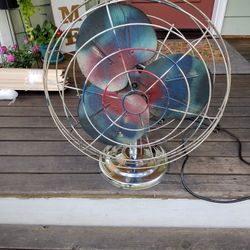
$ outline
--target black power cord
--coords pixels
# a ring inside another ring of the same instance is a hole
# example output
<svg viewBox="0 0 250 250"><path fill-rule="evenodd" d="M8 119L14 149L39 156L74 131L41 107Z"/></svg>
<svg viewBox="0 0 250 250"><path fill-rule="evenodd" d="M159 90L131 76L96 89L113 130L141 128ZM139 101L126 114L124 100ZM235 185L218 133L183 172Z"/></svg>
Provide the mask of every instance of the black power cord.
<svg viewBox="0 0 250 250"><path fill-rule="evenodd" d="M250 196L241 197L241 198L225 200L221 199L215 199L200 195L194 192L187 184L185 180L185 176L184 172L186 164L189 158L188 154L187 154L184 159L183 163L182 164L180 176L181 180L181 183L186 191L193 196L199 199L210 202L223 204L227 204L240 202L248 200L250 200ZM236 140L236 141L238 144L238 156L241 161L250 166L250 162L247 161L243 158L242 153L242 144L239 138L235 135L226 129L222 128L218 125L216 129L217 131L221 131L226 133Z"/></svg>

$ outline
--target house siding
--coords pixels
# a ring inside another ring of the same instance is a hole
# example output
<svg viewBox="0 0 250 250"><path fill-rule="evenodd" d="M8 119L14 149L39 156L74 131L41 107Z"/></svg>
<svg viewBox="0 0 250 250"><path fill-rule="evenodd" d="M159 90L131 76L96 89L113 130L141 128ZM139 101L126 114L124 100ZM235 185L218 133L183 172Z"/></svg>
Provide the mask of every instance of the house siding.
<svg viewBox="0 0 250 250"><path fill-rule="evenodd" d="M222 30L222 34L225 35L250 35L250 0L228 0L228 3L225 16Z"/></svg>

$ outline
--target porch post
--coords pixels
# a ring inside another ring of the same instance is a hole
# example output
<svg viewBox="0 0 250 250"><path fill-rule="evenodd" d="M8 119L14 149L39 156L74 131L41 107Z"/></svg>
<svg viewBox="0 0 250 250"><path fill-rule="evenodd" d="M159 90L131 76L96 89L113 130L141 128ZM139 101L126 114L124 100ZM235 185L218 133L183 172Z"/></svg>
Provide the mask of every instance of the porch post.
<svg viewBox="0 0 250 250"><path fill-rule="evenodd" d="M229 0L215 0L214 7L212 15L212 21L214 24L219 33L221 34L222 29L225 15L227 5L228 1Z"/></svg>

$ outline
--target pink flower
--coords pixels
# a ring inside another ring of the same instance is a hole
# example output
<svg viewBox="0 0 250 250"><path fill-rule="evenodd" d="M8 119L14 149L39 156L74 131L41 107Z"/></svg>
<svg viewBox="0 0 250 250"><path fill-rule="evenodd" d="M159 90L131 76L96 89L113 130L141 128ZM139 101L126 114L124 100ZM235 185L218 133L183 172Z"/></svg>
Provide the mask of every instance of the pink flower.
<svg viewBox="0 0 250 250"><path fill-rule="evenodd" d="M39 47L40 46L36 45L32 48L33 53L36 54L39 52Z"/></svg>
<svg viewBox="0 0 250 250"><path fill-rule="evenodd" d="M61 36L63 32L60 30L57 31L57 36L60 37Z"/></svg>
<svg viewBox="0 0 250 250"><path fill-rule="evenodd" d="M6 46L1 46L0 48L0 52L4 54L6 54L8 49L7 48Z"/></svg>
<svg viewBox="0 0 250 250"><path fill-rule="evenodd" d="M12 47L13 50L16 50L17 48L17 44L14 44Z"/></svg>
<svg viewBox="0 0 250 250"><path fill-rule="evenodd" d="M25 45L29 44L29 41L26 37L23 41Z"/></svg>
<svg viewBox="0 0 250 250"><path fill-rule="evenodd" d="M6 59L7 63L11 63L15 61L15 59L16 59L14 55L10 54L11 55L7 55Z"/></svg>

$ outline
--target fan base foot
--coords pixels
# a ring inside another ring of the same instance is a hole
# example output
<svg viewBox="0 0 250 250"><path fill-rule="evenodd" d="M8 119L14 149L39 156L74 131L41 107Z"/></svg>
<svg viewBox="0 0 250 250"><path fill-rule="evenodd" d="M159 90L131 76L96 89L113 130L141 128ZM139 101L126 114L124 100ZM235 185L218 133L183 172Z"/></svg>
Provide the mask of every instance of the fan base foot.
<svg viewBox="0 0 250 250"><path fill-rule="evenodd" d="M167 170L166 157L164 157L165 152L162 147L156 146L152 147L151 150L148 148L138 149L138 156L136 161L130 159L128 155L129 149L118 146L107 146L104 150L105 155L100 156L99 165L105 179L113 185L124 189L135 190L147 189L160 183L161 178L163 177ZM152 152L154 156L154 159L148 159L152 157Z"/></svg>

